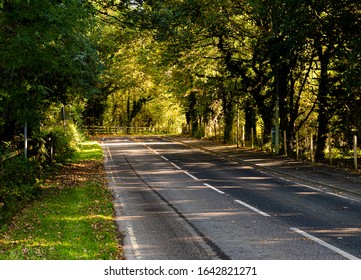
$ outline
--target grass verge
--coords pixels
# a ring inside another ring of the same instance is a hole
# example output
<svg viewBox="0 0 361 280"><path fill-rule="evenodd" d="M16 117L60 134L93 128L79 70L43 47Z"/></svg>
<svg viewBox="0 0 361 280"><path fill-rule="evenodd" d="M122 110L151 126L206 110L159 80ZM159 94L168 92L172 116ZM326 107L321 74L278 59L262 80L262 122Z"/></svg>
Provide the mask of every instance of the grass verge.
<svg viewBox="0 0 361 280"><path fill-rule="evenodd" d="M10 225L0 232L0 259L13 260L22 260L26 259L37 260L41 259L56 260L78 260L119 259L123 258L122 252L114 219L114 213L111 194L107 186L104 173L101 148L95 143L82 143L72 163L61 168L56 175L44 182L42 187L43 193L40 198L30 204L13 218Z"/></svg>

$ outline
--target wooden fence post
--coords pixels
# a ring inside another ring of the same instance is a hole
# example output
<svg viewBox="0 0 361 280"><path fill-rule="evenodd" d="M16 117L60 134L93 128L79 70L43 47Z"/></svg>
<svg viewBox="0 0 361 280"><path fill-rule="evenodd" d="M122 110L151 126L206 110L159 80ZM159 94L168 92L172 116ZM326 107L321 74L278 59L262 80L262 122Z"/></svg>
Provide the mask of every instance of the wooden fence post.
<svg viewBox="0 0 361 280"><path fill-rule="evenodd" d="M313 143L313 134L311 131L310 140L310 159L312 163L314 163L313 150L314 150Z"/></svg>
<svg viewBox="0 0 361 280"><path fill-rule="evenodd" d="M245 138L244 131L244 124L241 128L241 138L242 146L244 149L245 146L245 144L244 141L245 143L244 138Z"/></svg>
<svg viewBox="0 0 361 280"><path fill-rule="evenodd" d="M217 122L215 119L214 124L214 137L216 143L217 141Z"/></svg>
<svg viewBox="0 0 361 280"><path fill-rule="evenodd" d="M26 160L28 157L28 123L26 122L24 126L24 156Z"/></svg>
<svg viewBox="0 0 361 280"><path fill-rule="evenodd" d="M296 135L296 160L299 160L299 132L297 132Z"/></svg>
<svg viewBox="0 0 361 280"><path fill-rule="evenodd" d="M353 140L354 144L354 166L357 171L358 168L358 162L357 147L357 135L354 135L354 142Z"/></svg>
<svg viewBox="0 0 361 280"><path fill-rule="evenodd" d="M254 130L252 126L251 131L251 148L254 149Z"/></svg>
<svg viewBox="0 0 361 280"><path fill-rule="evenodd" d="M329 132L328 137L328 146L329 158L329 162L332 166L332 142L331 135Z"/></svg>
<svg viewBox="0 0 361 280"><path fill-rule="evenodd" d="M284 139L283 143L285 144L283 144L284 148L284 155L287 156L287 137L286 139L287 135L286 130L284 130L283 133L283 139L284 137L283 141Z"/></svg>
<svg viewBox="0 0 361 280"><path fill-rule="evenodd" d="M239 113L238 104L237 107L237 125L236 134L236 138L237 148L239 148L239 123L240 125L239 118Z"/></svg>

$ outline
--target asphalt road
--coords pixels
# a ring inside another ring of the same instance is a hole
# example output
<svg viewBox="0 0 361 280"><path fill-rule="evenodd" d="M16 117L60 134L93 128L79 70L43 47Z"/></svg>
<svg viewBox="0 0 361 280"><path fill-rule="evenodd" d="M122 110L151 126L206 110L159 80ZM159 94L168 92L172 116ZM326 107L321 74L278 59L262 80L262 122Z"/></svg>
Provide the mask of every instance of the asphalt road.
<svg viewBox="0 0 361 280"><path fill-rule="evenodd" d="M106 156L105 162L109 183L115 198L114 203L120 232L124 235L125 258L146 260L159 259L167 260L188 259L250 259L254 260L301 259L323 259L327 260L342 259L361 259L361 202L353 198L337 196L307 186L294 183L256 170L251 167L228 161L195 149L157 137L120 137L104 139L101 143Z"/></svg>

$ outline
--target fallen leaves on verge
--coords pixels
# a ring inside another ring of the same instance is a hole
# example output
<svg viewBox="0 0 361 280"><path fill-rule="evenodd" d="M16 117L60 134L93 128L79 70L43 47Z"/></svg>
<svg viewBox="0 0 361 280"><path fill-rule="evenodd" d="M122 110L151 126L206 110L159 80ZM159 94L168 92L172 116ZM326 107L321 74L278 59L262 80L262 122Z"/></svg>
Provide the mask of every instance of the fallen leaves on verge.
<svg viewBox="0 0 361 280"><path fill-rule="evenodd" d="M9 259L52 259L57 258L56 252L61 246L65 246L63 236L67 234L67 230L66 223L71 223L76 226L84 221L89 223L89 227L93 232L94 239L97 240L100 247L98 252L93 253L93 259L101 259L105 258L118 259L123 259L123 254L121 245L117 245L116 252L109 253L108 246L109 239L107 237L113 235L115 236L117 231L113 218L105 208L113 206L109 203L112 199L109 191L106 186L107 185L103 162L101 161L90 160L61 167L59 171L53 176L47 179L43 185L43 195L36 201L32 203L20 213L16 215L7 230L0 235L0 255L8 256ZM58 207L46 207L47 201L55 201L57 204L57 199L61 193L66 192L73 189L89 187L89 183L105 187L98 187L90 188L90 192L86 191L93 198L91 205L83 205L82 199L77 201L76 210L81 212L81 216L72 218L71 216L63 217ZM79 235L70 240L66 246L74 247L81 246L83 236ZM84 253L79 251L79 255L74 255L73 259L86 259L90 256L88 250L84 249ZM49 217L56 217L55 221L43 229L41 225ZM34 214L25 221L23 217L29 217L30 210ZM66 258L64 255L59 257L61 259ZM69 248L75 252L76 248ZM101 244L100 243L104 240L108 241ZM107 206L104 200L108 201Z"/></svg>

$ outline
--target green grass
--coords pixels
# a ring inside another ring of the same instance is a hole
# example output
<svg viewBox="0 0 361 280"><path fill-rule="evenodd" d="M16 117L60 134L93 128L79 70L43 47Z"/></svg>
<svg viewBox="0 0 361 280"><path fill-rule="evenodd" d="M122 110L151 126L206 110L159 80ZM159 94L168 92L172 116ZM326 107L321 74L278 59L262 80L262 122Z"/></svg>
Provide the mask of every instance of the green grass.
<svg viewBox="0 0 361 280"><path fill-rule="evenodd" d="M78 162L84 160L101 160L103 157L103 153L101 147L96 143L98 142L83 142L79 144L78 143L78 148L73 157L72 161L74 162Z"/></svg>
<svg viewBox="0 0 361 280"><path fill-rule="evenodd" d="M111 193L107 187L103 174L95 174L91 171L102 167L102 162L98 159L102 157L100 146L93 143L81 145L77 157L77 162L44 184L44 194L37 200L32 203L14 218L10 226L4 231L0 233L0 259L14 260L33 259L70 260L115 259L122 258L121 248L118 242L117 231L115 224ZM99 158L90 162L88 161L95 158Z"/></svg>

